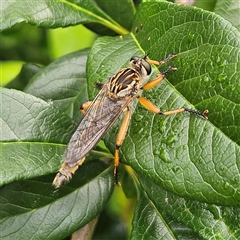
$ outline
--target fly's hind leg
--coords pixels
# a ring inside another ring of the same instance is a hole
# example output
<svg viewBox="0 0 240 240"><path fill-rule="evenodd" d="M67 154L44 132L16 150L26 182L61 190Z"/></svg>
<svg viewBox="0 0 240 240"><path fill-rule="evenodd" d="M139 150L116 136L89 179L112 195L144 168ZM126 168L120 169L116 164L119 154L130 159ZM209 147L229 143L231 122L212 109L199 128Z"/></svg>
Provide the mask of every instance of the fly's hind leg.
<svg viewBox="0 0 240 240"><path fill-rule="evenodd" d="M87 101L89 102L84 102L86 103L81 104L80 108L80 112L85 115L86 113L86 111L92 102L93 101Z"/></svg>
<svg viewBox="0 0 240 240"><path fill-rule="evenodd" d="M91 105L92 101L88 101L86 102L82 104L81 104L80 108L80 112L85 115L86 113L86 111L90 105ZM102 83L97 82L93 85L98 88L102 88L104 84Z"/></svg>
<svg viewBox="0 0 240 240"><path fill-rule="evenodd" d="M118 133L116 141L116 145L114 159L114 172L115 184L118 186L120 186L120 184L118 180L118 176L119 160L119 150L121 146L126 135L127 131L130 121L131 117L131 113L129 109L129 108L126 109L126 113L125 115L121 126Z"/></svg>
<svg viewBox="0 0 240 240"><path fill-rule="evenodd" d="M57 188L61 187L61 186L69 181L72 177L72 176L78 168L84 162L85 158L82 158L77 162L75 166L71 167L69 166L67 162L64 162L58 172L54 179L52 184Z"/></svg>

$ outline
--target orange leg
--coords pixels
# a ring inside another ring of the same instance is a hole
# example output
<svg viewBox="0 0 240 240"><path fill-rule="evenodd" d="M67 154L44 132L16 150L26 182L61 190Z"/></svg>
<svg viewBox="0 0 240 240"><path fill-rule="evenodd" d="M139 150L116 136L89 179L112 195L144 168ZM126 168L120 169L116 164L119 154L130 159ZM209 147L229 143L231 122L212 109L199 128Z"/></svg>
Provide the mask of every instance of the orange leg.
<svg viewBox="0 0 240 240"><path fill-rule="evenodd" d="M209 118L205 115L208 113L208 110L206 110L202 112L199 111L186 108L183 108L167 111L164 112L162 111L150 101L148 99L139 96L138 99L141 104L146 108L151 111L157 114L160 114L165 116L178 113L185 112L185 111L191 113L201 116L206 119L208 119ZM171 70L177 70L177 68L170 66L167 69L162 72L158 73L156 78L151 81L146 83L143 87L140 88L143 90L147 90L152 88L162 82L165 77L166 74ZM177 55L171 54L168 57L161 61L157 61L149 59L146 59L149 63L157 65L161 65L165 63Z"/></svg>
<svg viewBox="0 0 240 240"><path fill-rule="evenodd" d="M86 113L86 111L92 103L92 101L90 101L83 103L80 107L80 112L85 115ZM98 106L98 105L100 101L95 101L93 105L93 107Z"/></svg>
<svg viewBox="0 0 240 240"><path fill-rule="evenodd" d="M90 101L83 103L80 107L80 109L81 113L85 115L86 113L87 108L89 107L92 101Z"/></svg>
<svg viewBox="0 0 240 240"><path fill-rule="evenodd" d="M167 73L171 70L177 70L177 68L170 66L167 69L162 72L158 73L156 78L149 82L144 85L141 89L146 90L150 89L154 87L162 81ZM157 65L159 66L165 63L171 59L177 56L178 55L171 54L163 60L159 61L148 59L145 60L151 64Z"/></svg>
<svg viewBox="0 0 240 240"><path fill-rule="evenodd" d="M141 89L146 90L150 89L154 87L160 83L161 82L162 82L165 77L166 74L171 70L177 70L177 68L171 66L170 65L167 69L162 72L158 73L156 78L151 81L146 83L142 88L141 86Z"/></svg>
<svg viewBox="0 0 240 240"><path fill-rule="evenodd" d="M148 59L145 60L151 64L158 65L159 66L164 64L173 58L177 56L176 54L169 54L168 57L167 57L164 59L160 61L159 61Z"/></svg>
<svg viewBox="0 0 240 240"><path fill-rule="evenodd" d="M89 107L92 102L93 101L89 101L84 103L80 106L80 109L81 113L85 115L86 113L87 108ZM97 82L93 85L95 86L93 87L102 88L104 84L102 83Z"/></svg>
<svg viewBox="0 0 240 240"><path fill-rule="evenodd" d="M161 108L159 108L150 101L147 99L143 97L138 97L139 102L146 108L150 111L154 112L154 113L166 116L169 115L180 113L185 111L191 113L201 116L207 120L209 118L205 115L208 113L208 110L206 110L202 112L199 111L186 108L174 109L175 110L166 111L164 112L159 109Z"/></svg>
<svg viewBox="0 0 240 240"><path fill-rule="evenodd" d="M116 145L114 159L114 172L115 184L118 186L120 186L120 184L118 180L118 176L119 158L119 150L121 146L126 135L127 131L130 121L131 117L131 113L128 107L125 115L121 126L118 133L116 141Z"/></svg>

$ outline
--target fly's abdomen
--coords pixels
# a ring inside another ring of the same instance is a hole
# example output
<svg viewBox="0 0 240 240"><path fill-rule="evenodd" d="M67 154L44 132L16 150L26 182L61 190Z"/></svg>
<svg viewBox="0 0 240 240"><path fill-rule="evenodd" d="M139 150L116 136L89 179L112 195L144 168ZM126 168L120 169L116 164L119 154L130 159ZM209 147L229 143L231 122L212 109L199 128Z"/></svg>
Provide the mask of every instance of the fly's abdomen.
<svg viewBox="0 0 240 240"><path fill-rule="evenodd" d="M71 167L67 164L69 163L64 162L58 172L54 179L53 184L56 188L58 188L69 181L72 177L72 176L78 168L84 162L85 158L84 158L82 159L81 159L76 163L74 167Z"/></svg>

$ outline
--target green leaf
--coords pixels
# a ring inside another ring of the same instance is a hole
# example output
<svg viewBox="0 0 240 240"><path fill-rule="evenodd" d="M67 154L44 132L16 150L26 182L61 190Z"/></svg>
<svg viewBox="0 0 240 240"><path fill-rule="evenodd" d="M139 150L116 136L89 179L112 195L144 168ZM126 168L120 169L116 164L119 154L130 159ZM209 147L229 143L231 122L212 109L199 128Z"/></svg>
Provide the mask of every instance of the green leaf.
<svg viewBox="0 0 240 240"><path fill-rule="evenodd" d="M33 63L36 65L45 65L50 63L49 55L49 51L46 47L50 47L49 42L47 38L48 34L47 30L42 28L38 28L35 26L30 25L24 22L16 25L10 29L8 29L0 33L1 43L1 58L3 61L10 60L10 61L14 60L21 60L21 65L24 63ZM14 74L14 78L19 72ZM0 14L1 13L2 8L0 8ZM0 20L1 18L2 15L0 15ZM5 76L2 77L5 78Z"/></svg>
<svg viewBox="0 0 240 240"><path fill-rule="evenodd" d="M34 142L40 140L42 142L63 143L67 142L69 137L68 131L73 131L74 127L72 126L74 122L65 114L64 114L50 102L46 102L40 99L28 94L16 90L1 88L2 101L5 104L1 106L1 114L2 130L1 141L7 142L14 141L25 141ZM53 129L50 131L48 130Z"/></svg>
<svg viewBox="0 0 240 240"><path fill-rule="evenodd" d="M163 208L159 208L155 203L151 201L146 193L141 191L139 195L137 204L132 225L131 239L157 239L180 239L193 240L202 239L195 233L189 228L185 225L175 220L177 218L172 218L171 215L166 213ZM165 201L168 201L168 199L161 196L163 198L159 199L157 193L156 197L160 202L165 207L169 208ZM161 193L168 193L162 189L156 188L153 190L162 191Z"/></svg>
<svg viewBox="0 0 240 240"><path fill-rule="evenodd" d="M0 61L1 76L0 87L6 86L19 72L22 66L22 61Z"/></svg>
<svg viewBox="0 0 240 240"><path fill-rule="evenodd" d="M95 0L95 1L101 9L113 19L126 29L130 31L132 26L133 18L136 10L133 1L126 0L116 1ZM85 26L97 33L101 35L115 35L117 34L108 28L97 23L87 23L89 24L85 24Z"/></svg>
<svg viewBox="0 0 240 240"><path fill-rule="evenodd" d="M135 19L133 29L142 24L142 28L138 33L120 38L105 37L97 40L91 50L88 60L87 74L90 88L93 82L106 79L126 64L133 55L143 56L145 50L151 59L162 59L171 52L179 55L168 64L176 66L178 70L169 74L168 79L149 92L145 91L144 95L164 111L183 107L196 108L200 110L209 109L209 122L200 118L186 113L168 117L158 116L148 112L138 105L132 117L130 129L121 149L121 159L141 175L146 176L156 183L179 195L210 203L240 206L240 184L239 165L240 153L238 132L240 127L238 119L240 118L239 95L239 47L239 33L225 20L215 15L199 9L165 3L147 3L140 6ZM105 144L113 153L115 146L115 140L118 129L118 124L105 136ZM95 93L90 89L90 100ZM156 70L152 77L156 74Z"/></svg>
<svg viewBox="0 0 240 240"><path fill-rule="evenodd" d="M0 143L1 157L0 182L0 186L14 181L22 179L26 179L54 172L56 172L59 168L63 153L64 153L65 145L61 144L41 142L39 139L39 142L31 142L33 141L25 142L10 142Z"/></svg>
<svg viewBox="0 0 240 240"><path fill-rule="evenodd" d="M77 26L73 26L66 28L48 29L47 32L49 48L49 53L52 59L55 59L74 51L91 47L96 38L96 34L87 29L82 25L75 25ZM71 36L71 38L68 37ZM80 38L78 37L81 36Z"/></svg>
<svg viewBox="0 0 240 240"><path fill-rule="evenodd" d="M137 239L139 240L142 239L174 239L174 235L169 230L167 225L159 212L157 212L154 205L149 200L147 196L146 197L144 193L141 193L140 195L139 193L137 205L135 211L134 218L132 224L131 240ZM147 232L145 226L148 226Z"/></svg>
<svg viewBox="0 0 240 240"><path fill-rule="evenodd" d="M4 239L62 239L90 221L102 210L112 193L113 185L112 169L98 162L86 162L77 172L70 183L62 188L54 196L51 185L54 175L49 175L39 178L31 178L57 171L60 166L64 149L80 118L78 106L88 98L92 100L98 91L92 87L94 82L104 82L128 63L133 55L144 56L145 52L153 59L161 60L170 53L178 53L177 57L158 70L154 68L150 79L154 79L156 73L170 65L176 66L178 70L170 73L160 85L149 91L142 93L164 111L182 107L196 108L200 110L209 109L209 121L187 113L167 117L157 116L138 105L134 108L130 128L121 149L121 162L130 165L136 172L137 180L141 185L134 220L132 238L137 238L139 232L145 233L148 238L158 238L162 233L157 226L161 225L169 238L188 239L216 238L223 239L239 239L239 214L240 190L239 158L240 153L239 142L240 119L239 94L239 61L240 41L239 32L228 22L217 15L195 8L162 2L141 4L136 14L131 34L121 37L104 37L97 40L92 48L87 61L88 85L85 81L85 63L87 52L78 52L65 56L38 72L29 83L24 93L16 90L1 89L2 104L1 108L1 174L2 184L7 184L1 188L0 236ZM73 18L75 23L80 21L75 11L67 11L75 4L67 2L41 1L44 10L35 16L28 7L33 5L33 1L28 1L28 6L24 3L5 1L15 13L19 8L19 14L6 16L2 24L24 21L31 14L31 23L43 26L66 26L74 23L68 20ZM120 120L104 138L107 146L113 154ZM55 9L53 17L44 15L48 9ZM134 196L134 192L124 187L129 196ZM151 223L147 214L151 214L155 218ZM123 34L121 27L116 32ZM5 14L10 8L3 8ZM88 16L90 23L95 20ZM65 16L58 15L59 19L54 17L60 13ZM92 7L93 1L87 6ZM112 25L104 24L113 29ZM25 8L28 12L25 16ZM142 212L144 216L140 218Z"/></svg>
<svg viewBox="0 0 240 240"><path fill-rule="evenodd" d="M38 66L34 64L29 63L25 63L25 64L21 66L21 70L17 77L10 82L4 87L9 88L13 88L19 90L23 90L28 83L31 79L37 72L41 70L41 67Z"/></svg>
<svg viewBox="0 0 240 240"><path fill-rule="evenodd" d="M238 0L232 0L228 1L224 0L218 0L216 3L216 5L214 11L230 22L239 30L240 30L240 4Z"/></svg>
<svg viewBox="0 0 240 240"><path fill-rule="evenodd" d="M16 180L29 178L55 172L59 169L65 146L79 121L80 117L79 107L87 98L85 73L87 50L81 50L67 55L57 60L37 73L30 82L25 90L28 94L15 90L1 89L2 102L5 104L1 107L1 122L2 120L1 146L2 166L0 170L0 185ZM58 69L66 69L63 73Z"/></svg>
<svg viewBox="0 0 240 240"><path fill-rule="evenodd" d="M33 25L40 27L46 27L50 28L63 27L74 25L82 23L87 23L92 22L99 23L107 27L120 34L126 34L127 30L123 28L116 22L112 19L99 8L94 1L86 1L82 0L78 1L67 1L45 0L40 1L40 2L32 0L25 0L19 1L5 0L2 5L1 12L1 21L0 30L6 29L12 26L17 23L25 21Z"/></svg>
<svg viewBox="0 0 240 240"><path fill-rule="evenodd" d="M101 9L122 26L130 31L132 26L132 21L134 17L134 15L136 11L133 1L126 0L116 1L109 1L99 0L95 0L95 1Z"/></svg>
<svg viewBox="0 0 240 240"><path fill-rule="evenodd" d="M139 189L139 193L138 202L133 221L132 239L163 239L165 235L169 239L208 239L212 238L225 239L236 239L240 238L239 221L236 220L240 213L240 209L238 208L222 207L199 202L188 199L181 198L172 193L165 190L142 176L139 180L141 184L141 189ZM231 216L234 214L236 216L235 220ZM148 226L148 230L146 232L146 226Z"/></svg>
<svg viewBox="0 0 240 240"><path fill-rule="evenodd" d="M109 171L112 172L112 168L106 169L105 165L98 162L86 163L82 169L76 174L74 179L67 187L63 187L59 190L54 192L51 183L54 176L50 175L35 179L16 182L2 187L0 190L1 197L0 202L1 206L0 213L0 222L1 230L0 235L1 239L62 239L86 224L98 215L109 200L113 190L113 178Z"/></svg>
<svg viewBox="0 0 240 240"><path fill-rule="evenodd" d="M2 129L1 136L1 155L0 184L5 184L15 180L24 179L49 173L57 170L65 145L64 145L69 139L69 132L73 132L74 128L74 124L71 119L52 104L44 101L31 95L15 90L11 90L2 88L1 90L2 102L5 102L1 107L1 125Z"/></svg>
<svg viewBox="0 0 240 240"><path fill-rule="evenodd" d="M57 107L67 114L74 120L76 124L79 122L80 116L80 110L79 112L80 105L88 99L86 88L86 62L88 50L82 50L80 51L74 52L66 55L58 59L46 67L32 78L31 82L25 87L25 92L33 95L44 100L52 103ZM64 69L64 71L60 71L60 69Z"/></svg>
<svg viewBox="0 0 240 240"><path fill-rule="evenodd" d="M194 6L201 8L205 10L211 11L212 12L216 4L216 2L219 0L211 0L205 1L199 0L195 0L193 4L194 4Z"/></svg>

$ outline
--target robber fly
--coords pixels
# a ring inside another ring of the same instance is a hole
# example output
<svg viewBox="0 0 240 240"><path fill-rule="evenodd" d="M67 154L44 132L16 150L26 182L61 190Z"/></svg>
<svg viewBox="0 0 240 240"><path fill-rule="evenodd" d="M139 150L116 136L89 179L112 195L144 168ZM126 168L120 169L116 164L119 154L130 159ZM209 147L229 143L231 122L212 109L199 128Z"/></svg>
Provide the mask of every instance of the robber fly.
<svg viewBox="0 0 240 240"><path fill-rule="evenodd" d="M74 173L84 161L86 156L96 145L123 112L125 113L122 124L117 135L114 159L114 175L116 185L120 185L118 181L119 151L125 137L131 118L131 107L134 99L137 98L140 103L146 108L154 113L159 114L164 116L179 113L186 111L187 112L196 114L206 119L208 110L201 112L186 108L182 108L164 112L147 99L141 96L141 91L150 89L154 87L162 81L167 73L171 70L176 70L176 68L170 66L164 71L157 74L156 78L148 82L147 81L152 70L150 64L161 65L176 56L171 53L168 57L161 61L149 60L146 55L143 58L139 57L132 57L130 60L130 67L122 69L109 79L103 84L99 84L101 89L93 101L85 103L81 106L81 110L84 115L77 128L70 140L65 151L63 163L52 184L57 188L69 181Z"/></svg>

